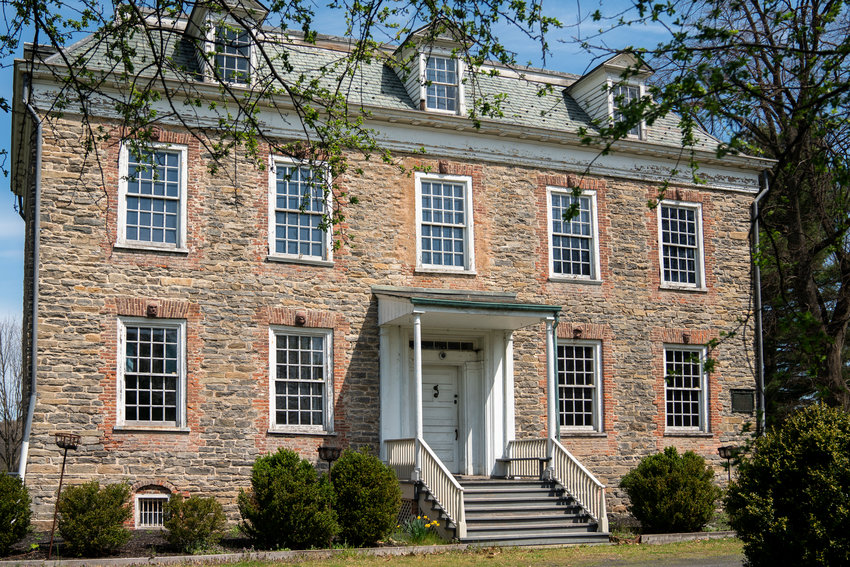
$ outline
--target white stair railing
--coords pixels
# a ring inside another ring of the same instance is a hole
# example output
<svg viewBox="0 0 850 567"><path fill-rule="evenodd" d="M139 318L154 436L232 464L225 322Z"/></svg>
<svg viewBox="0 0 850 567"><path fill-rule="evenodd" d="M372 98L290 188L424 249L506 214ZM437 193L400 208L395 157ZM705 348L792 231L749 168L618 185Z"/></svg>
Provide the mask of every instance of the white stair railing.
<svg viewBox="0 0 850 567"><path fill-rule="evenodd" d="M387 464L396 471L398 478L420 480L433 499L440 507L448 518L456 527L456 538L462 538L466 536L466 526L463 497L463 488L449 471L424 440L418 440L414 438L385 440L385 445L387 452ZM415 464L418 460L421 470L419 479L415 479Z"/></svg>
<svg viewBox="0 0 850 567"><path fill-rule="evenodd" d="M513 440L509 441L506 453L507 457L516 459L545 457L547 453L547 439L544 438L540 439L531 439ZM507 472L509 476L535 476L539 474L540 470L539 462L527 461L513 461L508 464L508 468Z"/></svg>
<svg viewBox="0 0 850 567"><path fill-rule="evenodd" d="M466 527L463 496L463 488L427 444L424 440L417 440L418 449L420 453L421 473L421 480L436 502L440 505L447 516L456 526L456 538L462 538L466 536Z"/></svg>
<svg viewBox="0 0 850 567"><path fill-rule="evenodd" d="M555 439L548 440L553 444L552 461L554 480L563 486L579 504L583 506L598 523L600 532L608 532L608 522L605 497L605 485L600 482L570 453Z"/></svg>
<svg viewBox="0 0 850 567"><path fill-rule="evenodd" d="M403 438L399 439L385 440L385 444L387 459L387 463L396 473L399 480L413 480L416 444L414 438Z"/></svg>

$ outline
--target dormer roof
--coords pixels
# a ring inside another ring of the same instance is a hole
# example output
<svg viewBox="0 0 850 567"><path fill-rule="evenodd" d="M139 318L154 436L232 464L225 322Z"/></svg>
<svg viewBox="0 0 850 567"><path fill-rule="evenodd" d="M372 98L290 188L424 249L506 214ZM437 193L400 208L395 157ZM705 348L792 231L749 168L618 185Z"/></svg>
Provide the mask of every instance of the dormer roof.
<svg viewBox="0 0 850 567"><path fill-rule="evenodd" d="M654 73L653 69L633 53L623 52L615 55L601 63L580 78L568 88L568 92L572 93L589 87L606 85L608 80L641 83Z"/></svg>
<svg viewBox="0 0 850 567"><path fill-rule="evenodd" d="M191 38L197 40L204 40L206 35L206 23L209 13L225 15L232 15L254 27L261 26L269 11L262 3L256 0L212 0L195 2L186 27L186 34Z"/></svg>

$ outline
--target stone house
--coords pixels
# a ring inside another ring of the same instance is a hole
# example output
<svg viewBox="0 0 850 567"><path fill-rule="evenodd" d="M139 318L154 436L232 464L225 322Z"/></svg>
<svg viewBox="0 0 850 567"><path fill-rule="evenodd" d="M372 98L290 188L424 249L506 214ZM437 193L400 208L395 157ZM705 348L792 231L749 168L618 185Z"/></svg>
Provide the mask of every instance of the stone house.
<svg viewBox="0 0 850 567"><path fill-rule="evenodd" d="M66 430L81 435L80 448L68 458L68 482L127 480L133 486L136 527L157 526L163 499L173 491L216 496L235 520L237 492L246 487L255 457L285 446L316 462L318 446L371 447L408 479L421 506L436 499L458 537L466 536L471 477L537 475L554 482L583 507L596 529L605 532L607 514L625 510L617 482L640 458L671 445L703 455L720 468L717 446L736 442L749 415L732 401L753 399L752 335L741 325L750 313L749 209L767 161L741 156L716 157L717 141L702 133L693 155L706 182L694 185L683 159L675 116L637 127L607 155L581 143L579 129L617 118L617 104L642 95L649 71L622 80L628 56L614 57L584 76L490 65L474 84L449 35L386 53L412 62L411 74L380 60L362 65L348 98L371 112L368 123L397 162L348 158L364 171L333 178L333 188L360 198L345 209L346 244L338 249L321 223L327 207L321 170L265 147L262 167L238 150L228 171L210 172L208 145L164 112L150 146L154 168L136 156L110 105L93 100L87 120L111 135L88 154L81 150L87 123L71 108L55 117L59 56L34 47L15 68L12 186L27 224L25 302L31 410L21 466L39 520L49 520L61 461L52 434ZM189 17L174 19L163 43L195 70L197 85L249 90L260 73L250 36L221 25L199 4ZM290 34L284 42L294 65L331 63L349 49L345 38L323 37L311 45ZM465 112L480 94L507 94L503 116L474 125ZM261 108L269 133L284 142L304 137L299 125ZM219 46L209 62L192 54L199 46ZM671 185L657 208L646 205L666 181ZM103 48L93 47L87 66L102 64ZM92 47L85 40L69 48L74 55ZM256 22L263 35L284 36ZM292 104L281 95L278 110Z"/></svg>

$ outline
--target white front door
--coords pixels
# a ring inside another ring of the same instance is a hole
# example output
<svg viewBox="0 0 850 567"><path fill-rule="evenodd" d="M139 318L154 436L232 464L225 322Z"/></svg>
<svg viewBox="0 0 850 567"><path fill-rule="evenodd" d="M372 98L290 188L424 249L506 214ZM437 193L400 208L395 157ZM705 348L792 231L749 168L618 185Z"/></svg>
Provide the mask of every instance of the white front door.
<svg viewBox="0 0 850 567"><path fill-rule="evenodd" d="M422 395L423 405L423 433L425 441L442 461L451 473L459 473L458 445L459 441L458 398L458 380L459 368L455 366L423 366L423 391Z"/></svg>

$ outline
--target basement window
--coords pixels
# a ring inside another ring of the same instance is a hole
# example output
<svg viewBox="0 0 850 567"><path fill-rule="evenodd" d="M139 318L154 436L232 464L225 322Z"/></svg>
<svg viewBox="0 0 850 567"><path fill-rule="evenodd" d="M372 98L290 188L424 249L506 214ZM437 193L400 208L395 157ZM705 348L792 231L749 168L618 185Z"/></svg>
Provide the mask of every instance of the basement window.
<svg viewBox="0 0 850 567"><path fill-rule="evenodd" d="M168 500L168 496L163 494L147 494L136 496L136 508L135 528L164 528L164 504Z"/></svg>

